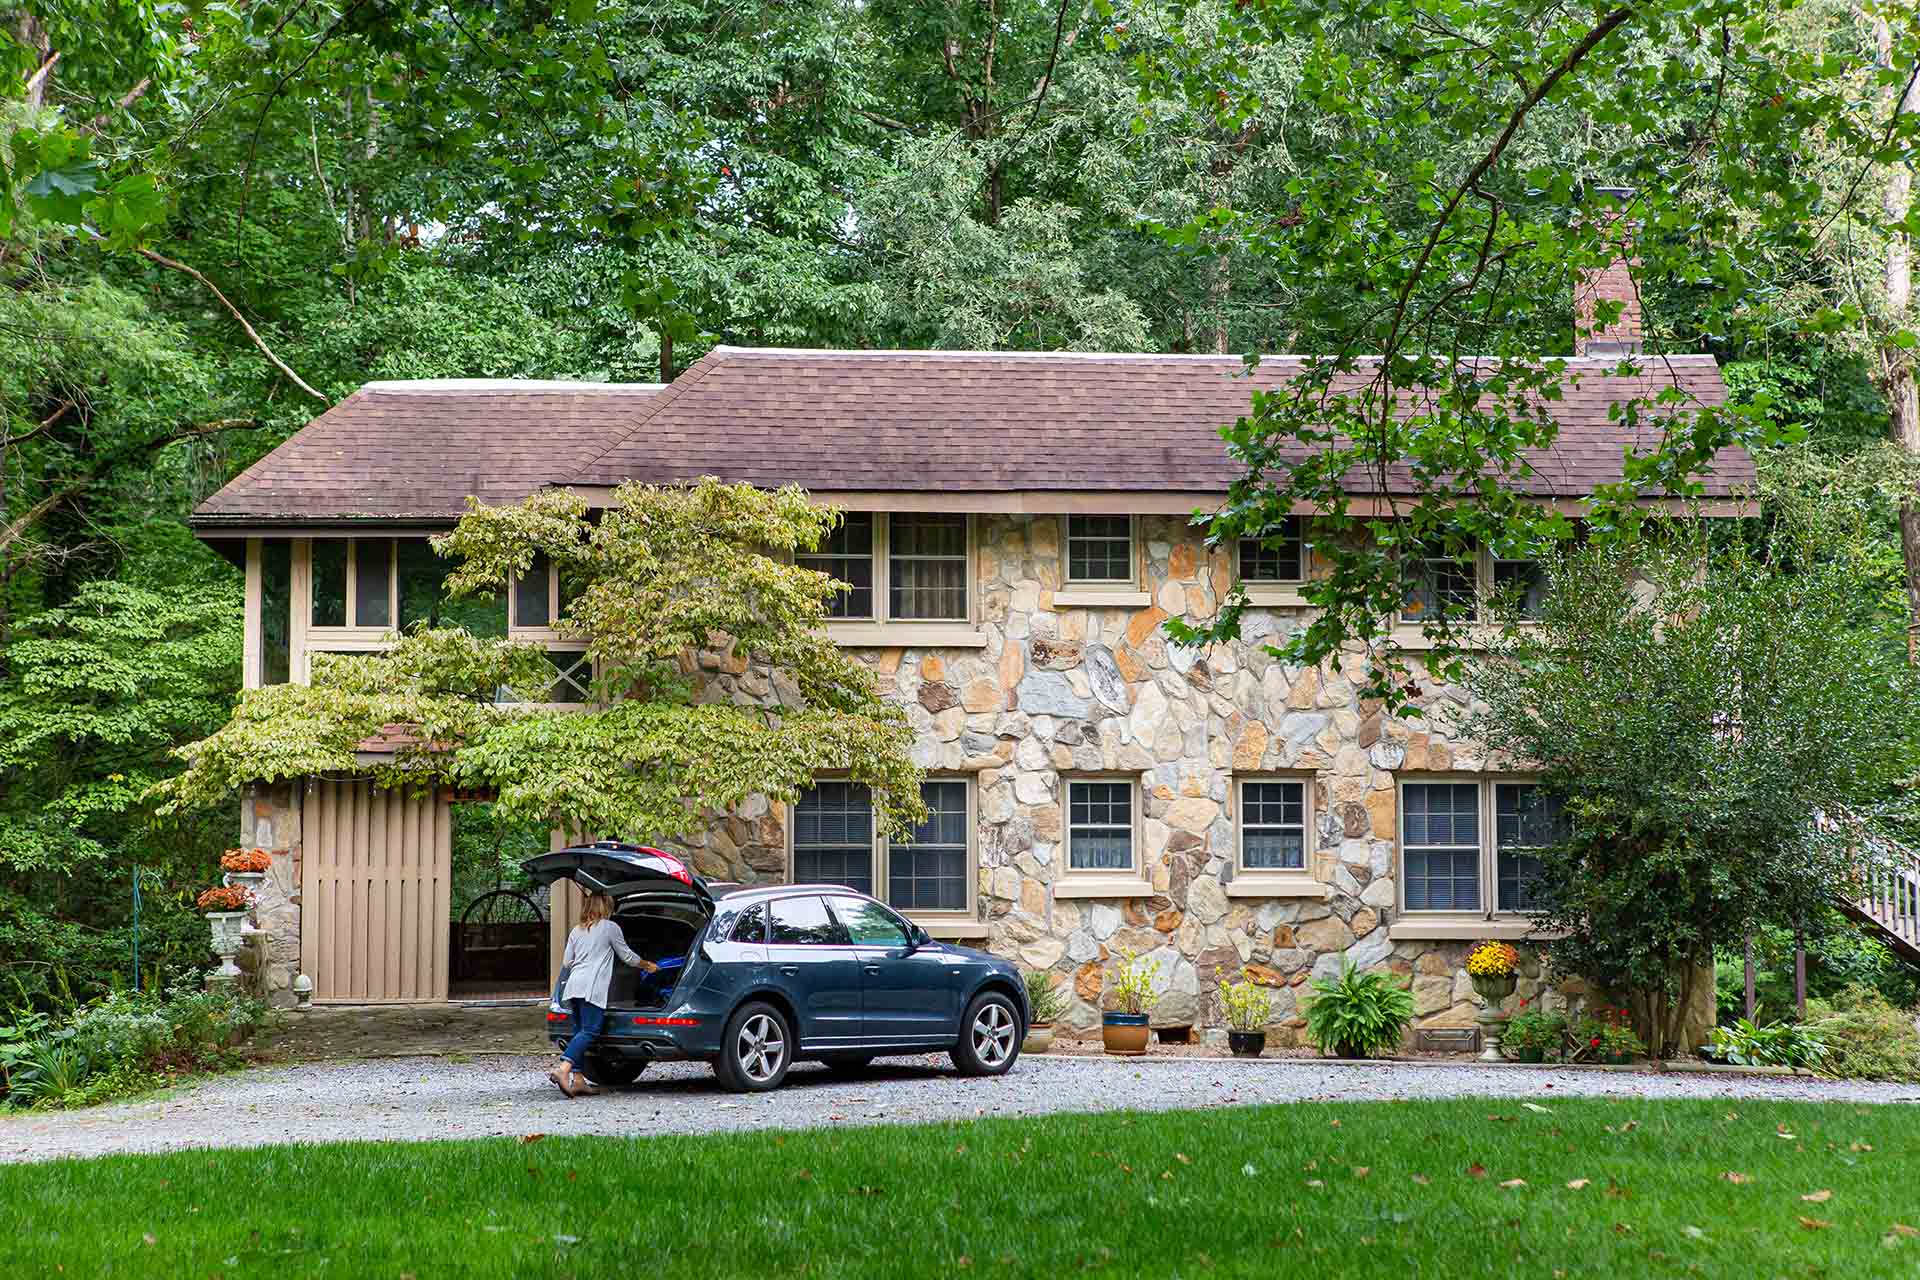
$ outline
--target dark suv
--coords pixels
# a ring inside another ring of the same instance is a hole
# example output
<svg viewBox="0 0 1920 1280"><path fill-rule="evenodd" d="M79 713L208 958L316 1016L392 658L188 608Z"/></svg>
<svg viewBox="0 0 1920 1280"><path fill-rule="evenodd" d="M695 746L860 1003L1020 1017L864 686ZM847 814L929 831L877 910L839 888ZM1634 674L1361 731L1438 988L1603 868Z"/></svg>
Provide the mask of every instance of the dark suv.
<svg viewBox="0 0 1920 1280"><path fill-rule="evenodd" d="M629 947L663 967L654 976L617 964L603 1032L582 1069L599 1083L630 1084L653 1059L709 1061L724 1088L758 1092L780 1086L794 1060L818 1060L837 1070L858 1071L882 1054L947 1050L963 1075L1006 1073L1017 1057L1030 1016L1020 976L1013 964L982 952L935 941L922 929L867 895L839 885L796 885L734 889L719 894L675 856L656 849L605 842L538 855L522 864L536 884L571 879L587 891L609 894ZM557 985L547 1018L550 1039L562 1046L572 1034L572 1012L561 1005Z"/></svg>

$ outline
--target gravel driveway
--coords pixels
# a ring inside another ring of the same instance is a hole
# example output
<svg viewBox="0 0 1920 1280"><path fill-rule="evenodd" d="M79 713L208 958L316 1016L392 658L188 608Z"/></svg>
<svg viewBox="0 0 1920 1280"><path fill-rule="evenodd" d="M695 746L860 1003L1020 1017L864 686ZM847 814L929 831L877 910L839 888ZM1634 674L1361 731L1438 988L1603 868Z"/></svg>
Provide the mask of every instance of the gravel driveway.
<svg viewBox="0 0 1920 1280"><path fill-rule="evenodd" d="M1488 1096L1541 1099L1567 1095L1656 1098L1692 1097L1865 1102L1920 1101L1920 1086L1739 1075L1654 1074L1388 1063L1353 1065L1274 1060L1180 1059L1129 1061L1108 1058L1024 1057L1005 1078L977 1080L959 1078L944 1056L883 1060L863 1079L845 1081L807 1063L795 1068L786 1087L769 1095L727 1095L704 1065L656 1064L634 1088L577 1100L564 1099L543 1076L550 1058L504 1056L462 1061L420 1058L301 1064L223 1077L163 1100L81 1111L0 1118L0 1162L197 1147L367 1139L423 1140L541 1133L627 1135L938 1121L1118 1109L1163 1110L1280 1102Z"/></svg>

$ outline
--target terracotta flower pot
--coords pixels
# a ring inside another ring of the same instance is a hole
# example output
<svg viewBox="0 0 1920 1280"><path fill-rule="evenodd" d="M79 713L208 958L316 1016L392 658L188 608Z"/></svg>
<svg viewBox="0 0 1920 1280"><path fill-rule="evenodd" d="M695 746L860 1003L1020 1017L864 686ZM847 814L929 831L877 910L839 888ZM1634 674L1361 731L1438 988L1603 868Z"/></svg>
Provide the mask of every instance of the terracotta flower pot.
<svg viewBox="0 0 1920 1280"><path fill-rule="evenodd" d="M1229 1047L1234 1056L1249 1057L1258 1057L1263 1053L1266 1041L1266 1031L1248 1031L1229 1029L1228 1034Z"/></svg>
<svg viewBox="0 0 1920 1280"><path fill-rule="evenodd" d="M1120 1056L1140 1056L1144 1054L1150 1035L1147 1016L1143 1014L1131 1014L1108 1012L1103 1015L1103 1043L1107 1053Z"/></svg>
<svg viewBox="0 0 1920 1280"><path fill-rule="evenodd" d="M1054 1042L1055 1036L1053 1023L1035 1023L1030 1026L1022 1043L1022 1052L1029 1054L1043 1054L1049 1051Z"/></svg>

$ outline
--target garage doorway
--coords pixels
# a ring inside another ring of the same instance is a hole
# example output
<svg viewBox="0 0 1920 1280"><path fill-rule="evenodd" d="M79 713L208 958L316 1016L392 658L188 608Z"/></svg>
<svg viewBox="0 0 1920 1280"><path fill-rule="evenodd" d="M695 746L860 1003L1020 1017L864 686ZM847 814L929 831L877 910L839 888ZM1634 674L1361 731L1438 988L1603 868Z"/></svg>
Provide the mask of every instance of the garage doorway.
<svg viewBox="0 0 1920 1280"><path fill-rule="evenodd" d="M520 868L524 859L549 850L552 836L545 823L509 819L482 796L461 796L451 805L450 999L468 1002L524 1001L542 998L550 992L550 911L548 890L532 885Z"/></svg>

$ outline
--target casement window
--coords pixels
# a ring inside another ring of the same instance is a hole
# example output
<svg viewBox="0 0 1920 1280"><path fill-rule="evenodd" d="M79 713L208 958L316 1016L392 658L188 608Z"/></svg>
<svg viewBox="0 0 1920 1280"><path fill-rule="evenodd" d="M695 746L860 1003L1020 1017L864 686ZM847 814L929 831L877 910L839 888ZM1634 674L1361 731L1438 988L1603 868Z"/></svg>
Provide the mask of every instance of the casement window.
<svg viewBox="0 0 1920 1280"><path fill-rule="evenodd" d="M310 543L311 587L309 623L310 628L391 629L395 613L394 539L316 539Z"/></svg>
<svg viewBox="0 0 1920 1280"><path fill-rule="evenodd" d="M1552 844L1564 833L1561 804L1534 782L1449 780L1403 781L1400 786L1401 902L1406 913L1453 913L1487 916L1525 911L1533 906L1533 887L1541 868L1533 851Z"/></svg>
<svg viewBox="0 0 1920 1280"><path fill-rule="evenodd" d="M830 575L851 588L830 601L827 615L834 621L872 624L937 622L962 623L971 620L973 583L970 517L956 513L892 513L850 512L815 551L795 553L795 564Z"/></svg>
<svg viewBox="0 0 1920 1280"><path fill-rule="evenodd" d="M1135 812L1135 783L1130 779L1069 779L1065 785L1067 816L1068 871L1133 873L1136 869Z"/></svg>
<svg viewBox="0 0 1920 1280"><path fill-rule="evenodd" d="M793 814L791 868L794 882L839 884L869 894L914 917L956 920L973 918L975 875L971 785L966 779L934 777L923 782L921 796L929 815L907 842L891 842L877 833L870 788L862 784L840 780L822 780L801 793Z"/></svg>
<svg viewBox="0 0 1920 1280"><path fill-rule="evenodd" d="M1276 528L1261 537L1243 538L1238 541L1238 575L1243 583L1264 585L1297 584L1306 580L1308 552L1302 517L1288 516Z"/></svg>
<svg viewBox="0 0 1920 1280"><path fill-rule="evenodd" d="M1456 556L1436 555L1416 557L1408 562L1401 611L1401 623L1417 626L1442 616L1471 621L1491 621L1496 612L1496 604L1511 600L1522 619L1538 619L1544 612L1547 588L1545 569L1538 561L1498 558L1483 548Z"/></svg>
<svg viewBox="0 0 1920 1280"><path fill-rule="evenodd" d="M1066 522L1066 581L1069 586L1129 588L1136 584L1135 539L1132 516L1124 515L1068 515Z"/></svg>
<svg viewBox="0 0 1920 1280"><path fill-rule="evenodd" d="M1308 784L1305 780L1283 779L1244 779L1239 782L1240 871L1251 876L1289 872L1306 873L1309 831Z"/></svg>

